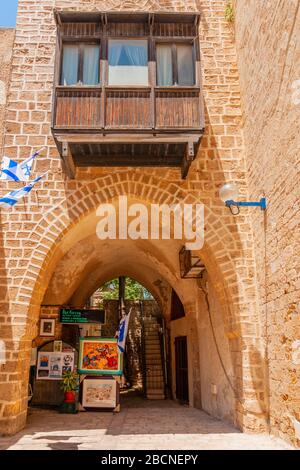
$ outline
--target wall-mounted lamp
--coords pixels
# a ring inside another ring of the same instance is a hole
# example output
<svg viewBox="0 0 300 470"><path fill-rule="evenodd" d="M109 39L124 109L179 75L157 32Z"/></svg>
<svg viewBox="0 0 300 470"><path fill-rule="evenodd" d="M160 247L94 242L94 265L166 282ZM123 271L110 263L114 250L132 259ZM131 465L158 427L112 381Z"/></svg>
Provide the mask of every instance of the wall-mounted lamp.
<svg viewBox="0 0 300 470"><path fill-rule="evenodd" d="M238 215L240 211L240 206L252 206L259 207L263 210L265 210L267 206L266 198L262 198L257 202L243 202L237 201L238 197L238 189L235 185L230 183L226 183L220 188L219 195L221 199L230 210L233 215ZM236 211L233 210L234 207L236 207Z"/></svg>

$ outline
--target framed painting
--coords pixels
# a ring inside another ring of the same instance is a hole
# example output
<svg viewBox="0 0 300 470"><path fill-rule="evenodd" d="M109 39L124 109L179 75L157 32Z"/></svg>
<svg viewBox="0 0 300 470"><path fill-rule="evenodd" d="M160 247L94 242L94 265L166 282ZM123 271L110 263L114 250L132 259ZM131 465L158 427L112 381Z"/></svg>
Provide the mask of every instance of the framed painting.
<svg viewBox="0 0 300 470"><path fill-rule="evenodd" d="M94 377L92 378L84 378L82 386L82 406L85 408L114 408L117 406L118 396L118 391L117 387L118 385L115 379L106 377Z"/></svg>
<svg viewBox="0 0 300 470"><path fill-rule="evenodd" d="M55 334L55 319L41 319L40 322L40 336L54 336Z"/></svg>
<svg viewBox="0 0 300 470"><path fill-rule="evenodd" d="M61 352L62 350L62 341L60 340L56 341L54 341L53 344L53 351L56 352Z"/></svg>
<svg viewBox="0 0 300 470"><path fill-rule="evenodd" d="M78 372L82 374L115 375L122 375L123 372L122 355L119 351L116 338L88 337L80 338L79 361Z"/></svg>

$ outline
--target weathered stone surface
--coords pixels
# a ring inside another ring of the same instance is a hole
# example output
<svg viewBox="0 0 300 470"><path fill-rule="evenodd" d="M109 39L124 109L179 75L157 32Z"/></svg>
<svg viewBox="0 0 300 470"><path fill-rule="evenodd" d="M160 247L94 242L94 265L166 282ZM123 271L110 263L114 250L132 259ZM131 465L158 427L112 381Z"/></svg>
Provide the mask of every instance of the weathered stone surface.
<svg viewBox="0 0 300 470"><path fill-rule="evenodd" d="M299 156L300 140L300 100L297 100L297 87L300 91L300 48L299 44L300 30L300 17L299 2L295 0L278 4L271 2L256 2L237 0L235 27L242 99L249 200L257 200L265 194L268 201L268 209L264 215L258 211L252 211L251 215L254 238L257 279L260 303L260 315L263 325L262 331L267 349L265 353L269 364L269 374L268 389L271 425L271 430L297 444L293 422L293 415L300 419L299 395L300 373L300 365L296 358L294 343L300 339L299 325L300 319L299 289L300 285L300 239L299 235L300 221L299 203L300 195L299 185L300 175Z"/></svg>
<svg viewBox="0 0 300 470"><path fill-rule="evenodd" d="M6 107L7 95L9 87L10 76L11 70L11 62L12 56L13 44L15 33L15 29L0 29L0 65L1 63L0 72L0 156L2 156L3 143L4 131L4 123Z"/></svg>
<svg viewBox="0 0 300 470"><path fill-rule="evenodd" d="M124 397L122 409L120 414L94 412L82 413L75 415L62 415L54 411L34 409L29 413L27 429L12 437L0 438L0 449L19 450L105 450L109 449L120 450L172 450L188 450L192 449L211 450L292 450L292 447L280 439L269 436L265 434L253 435L238 432L234 427L213 418L202 411L178 405L169 400L159 400L154 403L140 398L129 399Z"/></svg>
<svg viewBox="0 0 300 470"><path fill-rule="evenodd" d="M191 386L195 405L201 406L201 394L206 407L215 415L225 417L245 431L262 431L267 429L268 375L270 379L271 428L296 443L290 417L282 421L282 416L300 412L296 389L299 365L292 363L292 342L299 338L299 259L298 212L299 190L293 183L297 177L297 127L299 123L299 108L288 99L288 89L294 97L293 81L298 80L299 56L296 41L299 16L296 0L273 11L271 3L236 0L236 44L231 27L224 19L225 0L182 1L62 0L19 0L19 11L11 65L7 57L8 68L3 81L7 84L8 70L11 66L11 77L7 101L4 149L5 154L20 160L38 147L46 146L47 159L39 158L34 169L38 173L50 169L47 177L23 204L19 204L8 214L1 211L0 256L0 279L1 337L5 341L7 366L1 365L0 430L12 434L25 424L25 411L16 404L26 392L30 343L38 335L39 314L57 315L57 308L46 312L41 304L59 305L71 302L80 306L102 282L124 273L136 278L154 293L167 319L170 312L169 300L171 286L176 290L186 310L186 316L181 331L186 331L190 342ZM53 8L92 11L99 10L202 11L200 30L202 73L206 128L204 138L186 181L182 181L179 169L83 168L78 170L76 181L67 180L50 130L56 32L53 12ZM96 209L101 203L114 202L120 195L128 195L133 202L143 201L148 208L151 203L202 202L205 206L205 245L199 254L207 267L211 312L210 322L204 295L196 281L180 280L177 256L183 241L99 241L96 237ZM236 182L242 199L257 199L265 191L270 202L267 218L267 253L265 258L263 214L254 210L242 209L239 217L233 217L218 198L218 188L228 181ZM206 366L201 357L209 358L213 367L211 375L202 372ZM222 391L215 405L210 380ZM19 388L20 394L6 396L7 385ZM18 185L2 182L1 195ZM8 51L14 34L10 32L3 43ZM268 359L262 340L269 340ZM0 104L0 136L4 131L2 121ZM201 342L201 331L205 331L206 341ZM199 363L205 383L201 385ZM239 103L242 90L243 110ZM10 420L3 416L10 410ZM21 381L19 374L23 367L24 373Z"/></svg>

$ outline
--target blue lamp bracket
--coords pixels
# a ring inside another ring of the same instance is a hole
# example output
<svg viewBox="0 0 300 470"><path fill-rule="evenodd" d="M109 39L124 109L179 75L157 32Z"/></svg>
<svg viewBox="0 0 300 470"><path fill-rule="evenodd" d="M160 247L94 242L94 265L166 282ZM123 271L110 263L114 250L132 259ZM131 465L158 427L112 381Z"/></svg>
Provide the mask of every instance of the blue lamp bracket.
<svg viewBox="0 0 300 470"><path fill-rule="evenodd" d="M239 207L245 206L260 207L262 211L263 210L266 210L267 206L267 203L266 198L261 198L260 201L256 202L246 202L240 201L242 202L230 200L225 201L225 205L228 207L234 206Z"/></svg>

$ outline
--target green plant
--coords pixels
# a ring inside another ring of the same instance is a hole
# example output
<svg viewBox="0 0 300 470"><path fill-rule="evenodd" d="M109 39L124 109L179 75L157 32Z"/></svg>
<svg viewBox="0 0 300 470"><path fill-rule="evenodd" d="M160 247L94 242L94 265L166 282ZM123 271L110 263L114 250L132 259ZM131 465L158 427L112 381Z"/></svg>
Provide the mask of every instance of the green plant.
<svg viewBox="0 0 300 470"><path fill-rule="evenodd" d="M77 389L78 381L78 375L76 372L72 371L68 371L63 374L61 383L61 387L64 392L69 392L74 391Z"/></svg>
<svg viewBox="0 0 300 470"><path fill-rule="evenodd" d="M146 299L153 299L152 294L144 287L135 280L128 277L126 277L125 292L125 298L129 300ZM119 297L119 279L117 278L109 281L102 285L97 291L99 293L100 301L98 307L103 309L103 300L110 300L115 299L116 301Z"/></svg>
<svg viewBox="0 0 300 470"><path fill-rule="evenodd" d="M234 20L234 11L232 1L228 1L225 8L225 17L226 21L230 22L231 24Z"/></svg>

